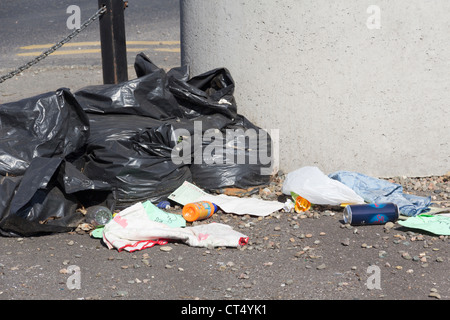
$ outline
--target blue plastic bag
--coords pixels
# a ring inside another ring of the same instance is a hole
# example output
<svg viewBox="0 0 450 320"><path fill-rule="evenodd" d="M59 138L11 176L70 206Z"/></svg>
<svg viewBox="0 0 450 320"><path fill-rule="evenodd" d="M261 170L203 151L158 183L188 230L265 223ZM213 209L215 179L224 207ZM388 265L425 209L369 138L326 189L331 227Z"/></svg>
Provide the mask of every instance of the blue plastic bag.
<svg viewBox="0 0 450 320"><path fill-rule="evenodd" d="M339 171L329 175L329 177L341 182L353 190L367 202L370 203L376 203L391 202L397 204L398 207L401 214L407 216L415 216L421 213L428 211L431 203L431 197L422 197L403 193L403 189L401 185L392 183L388 181L368 176L360 173L345 171Z"/></svg>

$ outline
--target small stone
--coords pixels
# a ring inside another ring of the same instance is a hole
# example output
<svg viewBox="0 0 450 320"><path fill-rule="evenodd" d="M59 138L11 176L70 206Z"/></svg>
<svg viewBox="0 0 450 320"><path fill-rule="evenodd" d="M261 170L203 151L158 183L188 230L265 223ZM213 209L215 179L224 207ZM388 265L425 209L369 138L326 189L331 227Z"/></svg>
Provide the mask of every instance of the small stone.
<svg viewBox="0 0 450 320"><path fill-rule="evenodd" d="M161 246L160 249L161 251L168 252L172 250L172 247L164 245L165 246Z"/></svg>
<svg viewBox="0 0 450 320"><path fill-rule="evenodd" d="M71 240L66 244L70 246L74 245L74 241L72 240Z"/></svg>
<svg viewBox="0 0 450 320"><path fill-rule="evenodd" d="M351 239L347 238L345 239L340 243L345 246L349 246L350 242L350 240Z"/></svg>
<svg viewBox="0 0 450 320"><path fill-rule="evenodd" d="M111 296L114 297L124 297L128 295L128 292L126 291L117 291L116 293Z"/></svg>
<svg viewBox="0 0 450 320"><path fill-rule="evenodd" d="M437 257L436 260L438 262L442 262L445 260L441 257Z"/></svg>
<svg viewBox="0 0 450 320"><path fill-rule="evenodd" d="M248 274L244 273L242 273L237 277L240 279L248 279L249 278Z"/></svg>
<svg viewBox="0 0 450 320"><path fill-rule="evenodd" d="M147 266L151 266L150 261L147 259L142 259L142 263Z"/></svg>
<svg viewBox="0 0 450 320"><path fill-rule="evenodd" d="M412 260L412 259L411 255L407 252L404 252L402 255L403 258L407 260Z"/></svg>
<svg viewBox="0 0 450 320"><path fill-rule="evenodd" d="M388 222L384 225L384 229L387 231L388 231L393 228L395 224L392 222Z"/></svg>
<svg viewBox="0 0 450 320"><path fill-rule="evenodd" d="M432 297L433 297L437 299L441 299L441 295L439 293L435 292L432 292L427 296Z"/></svg>
<svg viewBox="0 0 450 320"><path fill-rule="evenodd" d="M322 270L326 268L326 265L324 264L322 264L316 267L317 270Z"/></svg>

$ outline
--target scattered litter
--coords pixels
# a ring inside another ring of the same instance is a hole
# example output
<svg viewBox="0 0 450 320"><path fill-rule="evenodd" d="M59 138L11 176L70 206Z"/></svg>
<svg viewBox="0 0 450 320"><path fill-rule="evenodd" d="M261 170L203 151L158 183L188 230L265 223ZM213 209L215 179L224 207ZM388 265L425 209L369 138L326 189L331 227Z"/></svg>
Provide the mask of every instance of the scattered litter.
<svg viewBox="0 0 450 320"><path fill-rule="evenodd" d="M103 206L93 206L86 209L85 221L95 227L104 225L109 222L112 218L112 214L110 210L107 208Z"/></svg>
<svg viewBox="0 0 450 320"><path fill-rule="evenodd" d="M184 206L185 204L201 201L208 201L214 203L223 211L227 213L232 213L240 215L244 215L246 214L258 216L266 216L283 208L284 204L277 201L271 201L254 198L242 198L224 195L212 195L207 193L196 186L186 181L168 197L170 199Z"/></svg>
<svg viewBox="0 0 450 320"><path fill-rule="evenodd" d="M202 201L200 202L190 203L185 205L183 208L182 213L183 216L186 221L190 222L207 219L217 212L218 208L215 204L207 201Z"/></svg>
<svg viewBox="0 0 450 320"><path fill-rule="evenodd" d="M287 174L282 190L284 194L289 195L293 192L308 200L311 204L328 205L339 205L343 203L360 204L364 203L364 200L351 189L338 181L331 179L324 174L317 167L308 166L301 168Z"/></svg>
<svg viewBox="0 0 450 320"><path fill-rule="evenodd" d="M294 210L298 213L304 212L310 209L311 205L311 204L308 200L304 198L292 191L291 194L291 195L295 202Z"/></svg>
<svg viewBox="0 0 450 320"><path fill-rule="evenodd" d="M142 203L138 203L119 212L109 223L105 225L103 232L103 240L110 249L124 250L131 252L151 247L157 244L164 245L171 241L180 241L194 247L237 247L247 244L248 240L248 236L234 230L228 225L217 223L204 224L191 227L172 227L164 223L151 220Z"/></svg>
<svg viewBox="0 0 450 320"><path fill-rule="evenodd" d="M399 221L398 223L403 226L408 228L417 229L423 230L438 235L450 235L450 217L441 215L432 215L422 214L413 217L409 217L409 218L403 221Z"/></svg>
<svg viewBox="0 0 450 320"><path fill-rule="evenodd" d="M163 209L169 209L170 207L170 202L168 201L162 201L158 203L157 206L158 208Z"/></svg>
<svg viewBox="0 0 450 320"><path fill-rule="evenodd" d="M292 200L288 198L284 204L283 207L283 211L286 212L290 212L295 209L295 204Z"/></svg>
<svg viewBox="0 0 450 320"><path fill-rule="evenodd" d="M390 203L380 203L376 204L369 204L351 205L347 205L344 210L344 222L354 226L355 225L364 225L385 224L389 222L396 222L399 217L399 211L397 205Z"/></svg>
<svg viewBox="0 0 450 320"><path fill-rule="evenodd" d="M367 202L370 203L395 203L399 208L400 214L407 216L414 216L427 211L431 203L431 197L422 197L403 193L403 189L401 185L392 183L388 181L368 176L360 173L345 171L339 171L329 175L329 177L342 183L353 190Z"/></svg>

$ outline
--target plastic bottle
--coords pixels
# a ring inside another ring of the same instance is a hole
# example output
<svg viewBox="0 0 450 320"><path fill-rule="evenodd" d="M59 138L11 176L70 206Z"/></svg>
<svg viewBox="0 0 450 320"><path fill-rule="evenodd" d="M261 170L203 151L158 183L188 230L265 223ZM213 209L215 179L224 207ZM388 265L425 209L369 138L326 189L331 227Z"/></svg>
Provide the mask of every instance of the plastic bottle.
<svg viewBox="0 0 450 320"><path fill-rule="evenodd" d="M292 197L295 201L295 211L298 213L304 212L310 209L311 205L311 204L308 200L293 192L291 192L291 195Z"/></svg>
<svg viewBox="0 0 450 320"><path fill-rule="evenodd" d="M104 225L109 222L112 218L112 214L110 210L107 208L103 206L94 206L87 208L87 211L85 217L86 222L96 227L99 226Z"/></svg>
<svg viewBox="0 0 450 320"><path fill-rule="evenodd" d="M217 210L217 206L209 201L202 201L198 202L192 203L187 204L183 207L182 214L185 220L189 222L206 219L212 216Z"/></svg>

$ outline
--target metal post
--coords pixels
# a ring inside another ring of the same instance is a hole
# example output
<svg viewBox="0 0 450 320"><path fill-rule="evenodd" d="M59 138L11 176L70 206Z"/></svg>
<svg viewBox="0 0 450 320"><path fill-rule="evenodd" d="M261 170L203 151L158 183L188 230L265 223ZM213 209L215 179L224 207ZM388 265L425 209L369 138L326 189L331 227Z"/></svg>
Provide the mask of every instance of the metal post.
<svg viewBox="0 0 450 320"><path fill-rule="evenodd" d="M125 4L123 0L98 0L99 7L106 6L106 11L100 18L100 32L102 59L103 75L104 84L115 84L129 80L128 78L126 44L125 25L124 16Z"/></svg>

